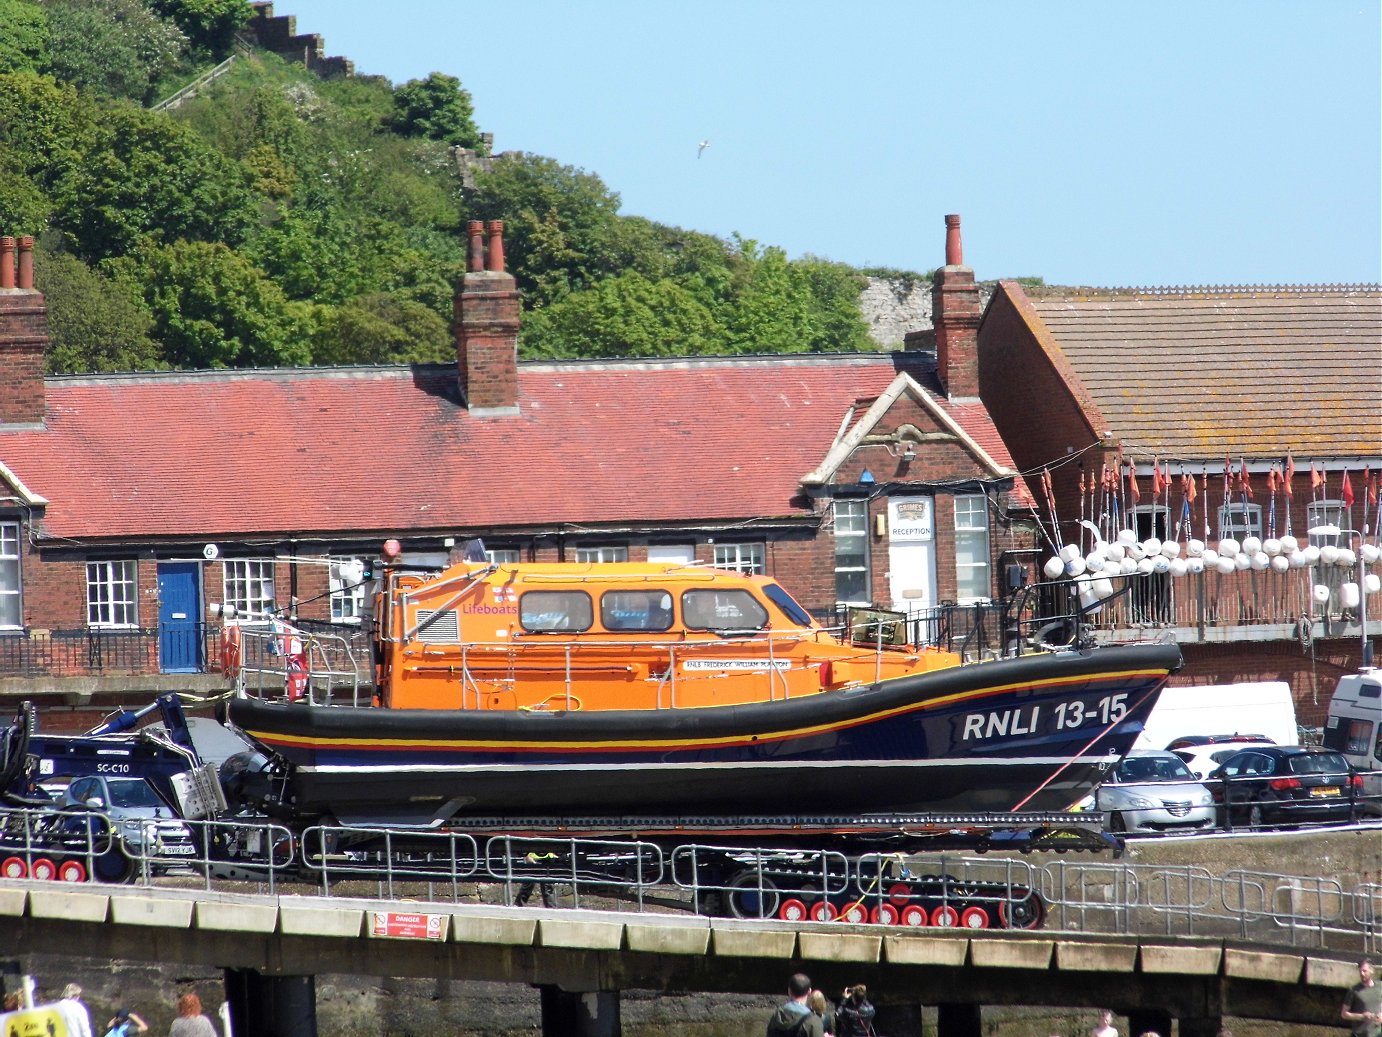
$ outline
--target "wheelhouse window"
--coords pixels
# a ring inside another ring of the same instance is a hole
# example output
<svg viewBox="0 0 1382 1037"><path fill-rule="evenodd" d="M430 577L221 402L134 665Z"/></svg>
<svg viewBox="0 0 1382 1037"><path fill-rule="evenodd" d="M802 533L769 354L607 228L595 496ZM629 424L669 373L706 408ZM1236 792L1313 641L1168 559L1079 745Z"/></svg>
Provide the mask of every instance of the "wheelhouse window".
<svg viewBox="0 0 1382 1037"><path fill-rule="evenodd" d="M765 552L763 543L716 543L713 548L713 565L718 568L727 569L750 575L761 575L765 573Z"/></svg>
<svg viewBox="0 0 1382 1037"><path fill-rule="evenodd" d="M697 630L748 632L760 630L766 626L768 618L767 610L748 590L736 589L720 590L696 589L683 592L681 600L684 621L688 629Z"/></svg>
<svg viewBox="0 0 1382 1037"><path fill-rule="evenodd" d="M1219 508L1219 522L1222 537L1240 540L1247 536L1261 537L1263 532L1261 505L1239 502L1231 502Z"/></svg>
<svg viewBox="0 0 1382 1037"><path fill-rule="evenodd" d="M592 545L588 546L576 546L575 551L575 561L579 563L600 563L623 562L628 561L628 547L621 545Z"/></svg>
<svg viewBox="0 0 1382 1037"><path fill-rule="evenodd" d="M590 595L582 591L530 591L522 595L519 602L520 623L525 630L532 632L576 632L588 630L593 624L593 603Z"/></svg>
<svg viewBox="0 0 1382 1037"><path fill-rule="evenodd" d="M655 589L607 591L600 598L601 624L607 631L666 631L672 626L673 614L673 598L668 591Z"/></svg>
<svg viewBox="0 0 1382 1037"><path fill-rule="evenodd" d="M981 494L955 497L955 547L957 599L962 602L992 597L992 589L987 498Z"/></svg>
<svg viewBox="0 0 1382 1037"><path fill-rule="evenodd" d="M137 566L134 560L96 561L87 563L87 623L92 628L129 628L138 626L137 603Z"/></svg>
<svg viewBox="0 0 1382 1037"><path fill-rule="evenodd" d="M240 614L252 617L259 617L275 608L274 565L273 560L254 560L232 559L226 561L224 567L224 601L227 606L234 607Z"/></svg>
<svg viewBox="0 0 1382 1037"><path fill-rule="evenodd" d="M352 557L335 557L330 560L329 572L331 619L333 623L356 624L360 622L364 606L365 584L362 573L368 565L367 559ZM354 578L357 571L362 575L358 578Z"/></svg>
<svg viewBox="0 0 1382 1037"><path fill-rule="evenodd" d="M836 600L842 603L867 604L871 601L868 565L868 528L867 499L836 499L833 503L835 539L835 568Z"/></svg>
<svg viewBox="0 0 1382 1037"><path fill-rule="evenodd" d="M20 523L0 521L0 629L16 629L21 627L21 618Z"/></svg>

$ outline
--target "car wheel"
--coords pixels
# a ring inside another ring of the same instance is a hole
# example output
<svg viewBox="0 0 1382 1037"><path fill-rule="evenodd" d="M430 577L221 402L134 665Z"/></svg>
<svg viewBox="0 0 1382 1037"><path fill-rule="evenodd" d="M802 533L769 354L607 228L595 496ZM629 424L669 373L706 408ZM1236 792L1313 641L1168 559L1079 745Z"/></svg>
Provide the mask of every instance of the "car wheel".
<svg viewBox="0 0 1382 1037"><path fill-rule="evenodd" d="M1267 826L1267 822L1265 813L1261 804L1254 803L1249 808L1247 814L1247 825L1249 829L1256 830L1262 829Z"/></svg>
<svg viewBox="0 0 1382 1037"><path fill-rule="evenodd" d="M1123 814L1118 811L1113 811L1109 813L1108 830L1115 833L1125 834L1128 830L1126 821Z"/></svg>

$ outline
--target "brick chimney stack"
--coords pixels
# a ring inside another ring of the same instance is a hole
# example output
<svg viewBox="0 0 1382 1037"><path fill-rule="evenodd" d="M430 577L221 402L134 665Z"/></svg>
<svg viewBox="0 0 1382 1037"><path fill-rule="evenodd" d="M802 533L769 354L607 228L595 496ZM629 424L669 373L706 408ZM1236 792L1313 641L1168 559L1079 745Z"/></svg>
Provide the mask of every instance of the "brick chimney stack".
<svg viewBox="0 0 1382 1037"><path fill-rule="evenodd" d="M455 329L458 359L458 376L461 395L472 415L493 416L517 414L517 341L520 324L520 301L514 278L503 270L503 221L471 221L467 223L468 267L454 299ZM488 263L484 241L488 233Z"/></svg>
<svg viewBox="0 0 1382 1037"><path fill-rule="evenodd" d="M977 332L981 315L980 295L973 270L964 266L960 230L960 216L946 214L946 265L936 272L932 290L933 322L935 329L938 376L948 397L953 400L979 399Z"/></svg>
<svg viewBox="0 0 1382 1037"><path fill-rule="evenodd" d="M33 237L0 237L0 373L0 426L42 425L46 410L44 374L46 353L49 340L46 304L43 295L34 288L33 255Z"/></svg>

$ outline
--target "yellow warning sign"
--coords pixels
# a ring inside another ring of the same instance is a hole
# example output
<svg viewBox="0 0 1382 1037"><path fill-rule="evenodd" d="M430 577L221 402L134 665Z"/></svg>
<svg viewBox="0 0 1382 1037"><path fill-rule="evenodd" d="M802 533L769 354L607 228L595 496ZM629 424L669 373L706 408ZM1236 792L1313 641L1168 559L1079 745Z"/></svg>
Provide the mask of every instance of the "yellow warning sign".
<svg viewBox="0 0 1382 1037"><path fill-rule="evenodd" d="M62 1016L57 1008L52 1006L42 1006L0 1015L0 1037L69 1037L69 1030Z"/></svg>

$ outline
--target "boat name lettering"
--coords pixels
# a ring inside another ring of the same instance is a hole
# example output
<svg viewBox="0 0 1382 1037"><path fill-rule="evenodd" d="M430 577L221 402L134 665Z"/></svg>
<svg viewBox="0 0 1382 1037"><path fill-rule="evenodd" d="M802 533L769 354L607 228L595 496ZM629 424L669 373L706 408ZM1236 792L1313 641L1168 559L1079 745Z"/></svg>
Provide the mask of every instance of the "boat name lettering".
<svg viewBox="0 0 1382 1037"><path fill-rule="evenodd" d="M700 660L688 660L682 663L683 670L693 671L712 670L789 670L791 665L790 660L727 659L702 659Z"/></svg>
<svg viewBox="0 0 1382 1037"><path fill-rule="evenodd" d="M1032 734L1039 730L1042 720L1042 708L1039 704L1026 707L967 714L964 719L961 737L963 741ZM1056 731L1069 730L1097 724L1104 726L1119 722L1127 713L1127 693L1102 697L1095 703L1073 700L1057 703L1050 714L1050 729Z"/></svg>
<svg viewBox="0 0 1382 1037"><path fill-rule="evenodd" d="M459 610L465 614L516 614L518 609L515 603L490 605L484 604L466 604Z"/></svg>

